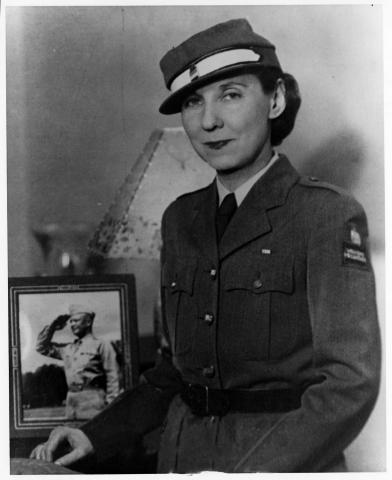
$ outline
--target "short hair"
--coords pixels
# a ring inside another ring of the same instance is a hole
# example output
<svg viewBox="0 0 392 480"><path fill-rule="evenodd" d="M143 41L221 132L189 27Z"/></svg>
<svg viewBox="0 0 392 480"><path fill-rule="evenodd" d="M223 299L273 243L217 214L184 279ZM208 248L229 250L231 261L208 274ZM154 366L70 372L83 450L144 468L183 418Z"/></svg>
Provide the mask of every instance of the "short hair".
<svg viewBox="0 0 392 480"><path fill-rule="evenodd" d="M294 126L297 113L301 103L301 99L298 84L296 80L291 74L282 72L279 68L273 67L262 67L257 71L256 75L262 86L264 93L269 94L275 91L278 79L282 79L284 83L285 89L286 106L284 111L276 118L271 120L271 142L272 146L280 145L284 139L290 134Z"/></svg>

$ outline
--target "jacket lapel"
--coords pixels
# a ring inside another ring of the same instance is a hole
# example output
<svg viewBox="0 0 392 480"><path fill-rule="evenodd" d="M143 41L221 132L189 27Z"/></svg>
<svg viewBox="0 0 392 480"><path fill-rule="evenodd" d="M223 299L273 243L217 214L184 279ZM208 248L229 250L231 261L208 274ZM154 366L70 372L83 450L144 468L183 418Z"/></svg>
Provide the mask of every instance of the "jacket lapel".
<svg viewBox="0 0 392 480"><path fill-rule="evenodd" d="M216 263L218 256L218 252L216 238L215 218L217 201L217 192L215 180L203 193L203 195L195 206L193 214L193 220L191 227L192 236L198 247L206 256L210 258L213 263Z"/></svg>
<svg viewBox="0 0 392 480"><path fill-rule="evenodd" d="M228 226L221 240L219 247L219 255L221 260L235 250L256 238L269 232L272 228L268 216L267 211L285 203L288 193L293 185L298 181L299 175L289 162L285 156L280 155L280 159L270 168L252 188L236 212Z"/></svg>

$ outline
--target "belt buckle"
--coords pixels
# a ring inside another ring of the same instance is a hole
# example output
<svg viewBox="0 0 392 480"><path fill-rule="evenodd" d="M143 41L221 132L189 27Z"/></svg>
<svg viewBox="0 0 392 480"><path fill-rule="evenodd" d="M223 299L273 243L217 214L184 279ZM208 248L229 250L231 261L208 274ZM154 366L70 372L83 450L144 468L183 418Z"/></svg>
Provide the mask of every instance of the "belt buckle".
<svg viewBox="0 0 392 480"><path fill-rule="evenodd" d="M192 412L199 416L209 416L209 390L208 386L198 385L192 384L188 384L188 397Z"/></svg>
<svg viewBox="0 0 392 480"><path fill-rule="evenodd" d="M215 391L214 396L210 397L210 390L208 386L202 385L188 384L188 393L187 397L192 413L198 416L217 416L221 417L226 415L230 409L230 401L223 395L219 396Z"/></svg>

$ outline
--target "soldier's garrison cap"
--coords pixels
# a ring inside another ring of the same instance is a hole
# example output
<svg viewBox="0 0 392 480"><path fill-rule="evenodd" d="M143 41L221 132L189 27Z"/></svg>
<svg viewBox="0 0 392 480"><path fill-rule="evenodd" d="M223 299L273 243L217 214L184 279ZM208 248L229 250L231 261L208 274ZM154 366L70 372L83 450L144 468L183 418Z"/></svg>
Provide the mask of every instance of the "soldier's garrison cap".
<svg viewBox="0 0 392 480"><path fill-rule="evenodd" d="M69 307L68 312L71 317L80 314L84 313L83 314L87 313L88 314L93 315L94 313L90 306L86 304L70 304Z"/></svg>
<svg viewBox="0 0 392 480"><path fill-rule="evenodd" d="M273 44L263 37L255 33L246 19L234 19L211 27L192 36L178 46L171 49L161 60L160 65L166 86L172 94L161 104L159 111L164 114L178 113L181 109L182 101L192 90L224 76L238 73L245 69L251 71L256 70L263 66L272 66L281 69Z"/></svg>

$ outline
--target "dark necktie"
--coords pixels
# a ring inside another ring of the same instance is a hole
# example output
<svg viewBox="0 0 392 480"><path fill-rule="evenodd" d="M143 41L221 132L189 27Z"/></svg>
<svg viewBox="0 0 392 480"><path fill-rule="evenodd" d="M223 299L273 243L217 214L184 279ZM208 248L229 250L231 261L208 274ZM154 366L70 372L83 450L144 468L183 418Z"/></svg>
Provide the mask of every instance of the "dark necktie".
<svg viewBox="0 0 392 480"><path fill-rule="evenodd" d="M216 224L218 244L226 228L237 208L237 205L234 193L229 193L231 194L226 195L223 201L219 207L217 213Z"/></svg>

